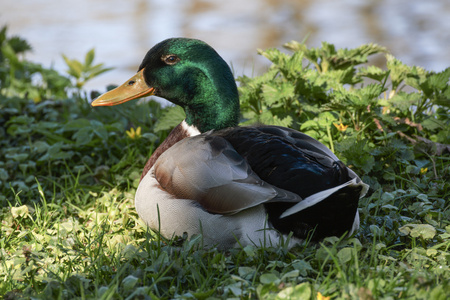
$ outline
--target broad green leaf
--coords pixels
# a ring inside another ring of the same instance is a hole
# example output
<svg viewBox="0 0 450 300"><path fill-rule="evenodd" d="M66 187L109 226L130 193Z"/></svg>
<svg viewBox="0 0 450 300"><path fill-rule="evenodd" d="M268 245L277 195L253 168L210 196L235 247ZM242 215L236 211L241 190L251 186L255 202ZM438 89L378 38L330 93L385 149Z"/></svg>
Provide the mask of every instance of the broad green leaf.
<svg viewBox="0 0 450 300"><path fill-rule="evenodd" d="M447 89L450 83L450 67L448 67L448 68L441 72L437 73L431 73L427 79L428 87L436 91Z"/></svg>
<svg viewBox="0 0 450 300"><path fill-rule="evenodd" d="M403 91L400 91L397 93L390 99L389 104L401 110L402 111L406 111L410 110L413 105L418 105L420 102L422 97L423 96L418 93L407 93Z"/></svg>
<svg viewBox="0 0 450 300"><path fill-rule="evenodd" d="M389 74L389 71L381 69L381 68L371 65L370 66L364 67L359 69L358 76L361 76L373 79L380 82L383 82Z"/></svg>
<svg viewBox="0 0 450 300"><path fill-rule="evenodd" d="M129 291L133 289L135 287L139 280L138 278L132 275L129 275L123 279L122 282L122 286L125 291Z"/></svg>
<svg viewBox="0 0 450 300"><path fill-rule="evenodd" d="M103 123L102 123L97 120L91 120L90 123L92 125L93 133L95 133L98 137L104 141L106 141L108 138L108 132L105 127Z"/></svg>
<svg viewBox="0 0 450 300"><path fill-rule="evenodd" d="M387 63L387 67L390 72L390 76L392 83L392 89L395 91L402 81L406 79L408 74L410 74L411 70L411 67L407 66L390 54L387 54L386 57Z"/></svg>
<svg viewBox="0 0 450 300"><path fill-rule="evenodd" d="M414 237L421 237L424 239L429 239L433 238L436 234L436 229L432 226L428 224L416 224L418 225L414 226L410 233L411 236Z"/></svg>
<svg viewBox="0 0 450 300"><path fill-rule="evenodd" d="M294 86L291 84L283 82L271 82L262 86L263 96L267 105L270 106L274 105L276 107L281 106L285 103L284 100L294 97Z"/></svg>
<svg viewBox="0 0 450 300"><path fill-rule="evenodd" d="M267 58L272 62L275 64L283 64L288 59L288 55L284 53L277 49L268 49L263 51L263 50L258 49L258 54L259 54Z"/></svg>
<svg viewBox="0 0 450 300"><path fill-rule="evenodd" d="M91 65L94 59L95 55L95 50L94 48L90 50L86 53L84 66L85 68L89 68Z"/></svg>
<svg viewBox="0 0 450 300"><path fill-rule="evenodd" d="M64 130L67 131L73 131L78 130L85 127L89 127L91 124L89 120L84 118L79 118L81 119L75 119L71 120L64 125Z"/></svg>
<svg viewBox="0 0 450 300"><path fill-rule="evenodd" d="M436 130L437 129L444 128L447 126L443 122L439 120L434 117L430 117L426 116L420 124L426 129L432 131Z"/></svg>
<svg viewBox="0 0 450 300"><path fill-rule="evenodd" d="M243 266L241 267L239 267L238 272L239 276L245 279L254 274L255 274L256 270L255 268Z"/></svg>
<svg viewBox="0 0 450 300"><path fill-rule="evenodd" d="M293 262L292 265L296 270L298 270L300 275L303 276L307 276L308 273L314 270L309 262L304 260L297 260Z"/></svg>
<svg viewBox="0 0 450 300"><path fill-rule="evenodd" d="M282 71L284 75L287 79L294 80L303 69L303 64L304 54L301 52L295 52L290 58L287 62L286 67L282 69Z"/></svg>
<svg viewBox="0 0 450 300"><path fill-rule="evenodd" d="M254 257L256 255L256 251L255 247L251 245L248 245L243 248L245 249L243 249L247 256L252 257Z"/></svg>
<svg viewBox="0 0 450 300"><path fill-rule="evenodd" d="M395 199L395 198L394 194L393 194L389 192L385 192L385 194L384 192L381 198L384 203L389 202L390 202Z"/></svg>
<svg viewBox="0 0 450 300"><path fill-rule="evenodd" d="M398 229L400 232L406 235L410 235L413 237L421 237L424 239L432 239L436 234L436 229L432 226L428 224L407 224Z"/></svg>
<svg viewBox="0 0 450 300"><path fill-rule="evenodd" d="M37 141L33 143L32 151L36 151L38 153L42 153L46 151L47 151L50 146L46 142L42 141Z"/></svg>
<svg viewBox="0 0 450 300"><path fill-rule="evenodd" d="M383 85L377 84L369 84L362 88L357 90L357 92L360 96L362 100L367 99L372 100L377 98L387 89L382 86ZM368 105L370 103L369 101Z"/></svg>
<svg viewBox="0 0 450 300"><path fill-rule="evenodd" d="M69 59L69 58L64 55L62 55L64 60L65 60L66 64L69 68L69 70L67 70L67 73L77 79L80 79L82 75L82 73L83 65L78 61Z"/></svg>
<svg viewBox="0 0 450 300"><path fill-rule="evenodd" d="M382 207L383 209L388 211L393 210L398 210L398 207L394 206L390 204L386 204L388 205L383 205Z"/></svg>
<svg viewBox="0 0 450 300"><path fill-rule="evenodd" d="M88 70L86 70L87 76L85 76L85 81L89 81L88 80L96 77L101 74L111 70L115 68L109 67L111 68L103 68L104 64L99 64L92 67Z"/></svg>
<svg viewBox="0 0 450 300"><path fill-rule="evenodd" d="M302 131L312 128L313 129L319 129L320 127L317 121L315 120L307 120L307 121L302 123L300 129Z"/></svg>
<svg viewBox="0 0 450 300"><path fill-rule="evenodd" d="M260 276L260 282L263 284L278 284L280 282L280 278L274 274L272 273L265 273Z"/></svg>
<svg viewBox="0 0 450 300"><path fill-rule="evenodd" d="M9 177L8 171L3 168L0 168L0 181L6 181Z"/></svg>
<svg viewBox="0 0 450 300"><path fill-rule="evenodd" d="M19 67L21 66L19 59L14 51L14 49L7 43L6 43L2 45L1 46L0 50L4 56L8 59L12 66Z"/></svg>
<svg viewBox="0 0 450 300"><path fill-rule="evenodd" d="M73 144L73 141L66 138L63 135L54 133L48 130L37 128L34 129L35 132L43 135L48 138L48 140L52 141L53 142L62 142L66 144Z"/></svg>
<svg viewBox="0 0 450 300"><path fill-rule="evenodd" d="M76 145L85 145L89 143L92 139L93 129L89 127L84 127L75 132L72 137L73 138L75 139Z"/></svg>
<svg viewBox="0 0 450 300"><path fill-rule="evenodd" d="M13 218L24 217L28 215L34 211L34 209L32 209L26 205L23 205L19 207L11 207L11 213L13 217Z"/></svg>
<svg viewBox="0 0 450 300"><path fill-rule="evenodd" d="M307 47L304 43L300 43L296 41L291 41L283 45L283 47L289 50L296 52L305 52L309 49Z"/></svg>
<svg viewBox="0 0 450 300"><path fill-rule="evenodd" d="M274 125L279 126L290 127L292 124L292 120L293 120L291 116L285 116L281 118L280 117L276 115L271 115L273 114L269 111L264 111L259 117L258 121L264 124L269 125Z"/></svg>
<svg viewBox="0 0 450 300"><path fill-rule="evenodd" d="M447 300L449 296L448 288L448 284L446 285L437 285L433 287L429 295L429 299L438 300Z"/></svg>
<svg viewBox="0 0 450 300"><path fill-rule="evenodd" d="M306 282L299 284L294 287L289 287L285 289L278 293L275 299L306 299L311 299L312 292L311 289L310 283Z"/></svg>
<svg viewBox="0 0 450 300"><path fill-rule="evenodd" d="M61 142L59 142L52 145L48 148L47 153L37 160L41 162L44 161L49 161L61 159L65 159L70 158L73 154L73 153L62 151L62 148L64 144Z"/></svg>
<svg viewBox="0 0 450 300"><path fill-rule="evenodd" d="M5 158L15 160L13 161L21 162L28 158L29 155L26 153L18 153L14 154L7 154L6 153Z"/></svg>
<svg viewBox="0 0 450 300"><path fill-rule="evenodd" d="M319 114L318 119L318 124L321 128L325 128L328 126L332 126L332 123L338 121L338 118L332 113L327 111Z"/></svg>
<svg viewBox="0 0 450 300"><path fill-rule="evenodd" d="M354 250L353 248L345 247L346 248L343 248L337 253L337 257L339 260L341 264L345 264L352 260L352 254Z"/></svg>
<svg viewBox="0 0 450 300"><path fill-rule="evenodd" d="M13 51L18 54L21 53L23 53L32 50L32 48L30 44L25 40L17 36L13 36L8 40L8 44L12 47ZM0 43L1 45L1 41Z"/></svg>
<svg viewBox="0 0 450 300"><path fill-rule="evenodd" d="M281 281L286 281L286 279L293 278L297 278L299 275L299 270L293 270L284 274L283 275L281 279Z"/></svg>
<svg viewBox="0 0 450 300"><path fill-rule="evenodd" d="M154 128L155 132L172 129L173 128L179 124L185 117L185 113L183 109L179 106L174 106L166 108L166 110L158 120Z"/></svg>

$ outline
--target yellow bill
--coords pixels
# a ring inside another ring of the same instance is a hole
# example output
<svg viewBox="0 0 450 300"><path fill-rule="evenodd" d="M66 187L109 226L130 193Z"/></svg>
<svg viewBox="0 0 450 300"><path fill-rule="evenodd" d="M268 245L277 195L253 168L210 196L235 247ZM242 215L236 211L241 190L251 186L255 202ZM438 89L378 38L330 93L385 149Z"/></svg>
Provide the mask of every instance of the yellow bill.
<svg viewBox="0 0 450 300"><path fill-rule="evenodd" d="M91 104L93 106L111 106L116 105L135 99L143 97L152 95L155 89L152 87L148 87L145 81L143 74L144 69L143 69L137 73L126 82L118 87L114 89L103 94L94 100Z"/></svg>

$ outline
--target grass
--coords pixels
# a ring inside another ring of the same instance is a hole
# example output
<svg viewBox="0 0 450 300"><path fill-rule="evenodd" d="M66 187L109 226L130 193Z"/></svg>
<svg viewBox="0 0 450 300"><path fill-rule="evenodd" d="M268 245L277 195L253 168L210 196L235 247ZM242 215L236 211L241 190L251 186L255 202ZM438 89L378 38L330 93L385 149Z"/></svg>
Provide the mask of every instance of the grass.
<svg viewBox="0 0 450 300"><path fill-rule="evenodd" d="M86 80L102 72L102 65L92 65L94 52L90 51L82 64L66 58L73 75L67 77L15 56L30 48L21 38L7 38L4 28L0 33L0 186L0 299L343 299L448 299L450 295L450 162L448 132L449 117L447 100L449 72L425 73L414 67L408 67L388 56L390 72L370 67L358 71L352 68L366 59L362 53L385 50L372 45L354 50L335 50L333 45L324 44L322 49L306 49L299 44L291 43L287 46L299 52L291 57L272 50L261 53L275 62L267 74L253 78L240 78L243 121L273 122L303 130L328 145L334 145L336 153L371 185L370 193L360 201L361 228L352 238L330 237L318 243L304 242L291 249L284 247L259 248L250 246L223 251L203 248L201 236L166 239L147 229L134 210L134 197L142 168L153 149L167 136L167 131L183 117L177 108L163 108L157 103L128 103L118 108L91 109L81 88ZM362 73L379 82L379 86L344 89L340 85L357 84ZM406 83L414 85L418 92L406 94L396 88ZM309 59L321 58L310 65L299 67L298 60L305 57ZM393 75L391 91L384 91L388 77ZM42 77L40 84L31 80L31 76ZM410 108L412 103L420 103L416 110Z"/></svg>
<svg viewBox="0 0 450 300"><path fill-rule="evenodd" d="M290 250L283 248L261 248L249 247L222 252L212 249L202 249L200 236L190 240L175 239L167 241L148 231L136 215L133 205L133 195L135 188L125 191L114 189L98 193L89 192L67 199L42 199L41 204L32 206L22 205L2 209L2 257L0 269L5 280L0 285L0 292L6 300L32 296L39 299L140 299L147 295L151 298L201 298L272 298L277 299L314 298L319 294L333 298L392 299L403 298L426 299L444 299L448 296L449 252L448 231L431 237L440 241L427 248L430 236L420 236L389 234L387 220L379 220L381 226L371 224L358 235L350 239L328 238L317 244L302 244ZM376 195L362 203L363 208L376 199ZM385 218L383 213L369 218ZM21 204L19 193L14 204ZM364 224L370 216L363 214Z"/></svg>

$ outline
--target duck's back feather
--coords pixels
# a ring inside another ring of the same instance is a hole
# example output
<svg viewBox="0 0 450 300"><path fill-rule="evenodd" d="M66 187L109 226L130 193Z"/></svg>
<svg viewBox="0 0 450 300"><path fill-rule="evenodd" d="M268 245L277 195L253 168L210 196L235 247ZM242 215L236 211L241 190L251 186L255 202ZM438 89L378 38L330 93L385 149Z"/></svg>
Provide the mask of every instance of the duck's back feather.
<svg viewBox="0 0 450 300"><path fill-rule="evenodd" d="M154 165L155 177L163 189L177 198L184 199L194 199L205 209L211 213L228 214L234 214L241 211L270 201L298 203L302 199L296 194L279 188L262 180L252 169L248 163L232 146L227 140L220 136L213 134L207 134L183 139L161 155Z"/></svg>
<svg viewBox="0 0 450 300"><path fill-rule="evenodd" d="M233 147L248 163L256 174L263 180L275 186L291 191L304 198L321 191L344 183L349 180L347 169L327 147L308 136L299 132L285 128L272 126L260 126L258 127L236 127L218 131L211 134L224 137Z"/></svg>
<svg viewBox="0 0 450 300"><path fill-rule="evenodd" d="M315 239L331 235L341 235L351 230L357 216L357 203L366 188L359 178L350 170L325 146L308 136L294 130L273 126L260 126L256 127L238 127L215 131L184 139L174 145L161 155L154 165L155 177L164 190L178 199L194 199L208 212L220 214L234 214L259 205L264 205L270 222L275 229L287 234L292 231L297 238L306 238L313 230ZM305 199L309 200L308 205L296 205ZM291 208L290 215L281 217Z"/></svg>

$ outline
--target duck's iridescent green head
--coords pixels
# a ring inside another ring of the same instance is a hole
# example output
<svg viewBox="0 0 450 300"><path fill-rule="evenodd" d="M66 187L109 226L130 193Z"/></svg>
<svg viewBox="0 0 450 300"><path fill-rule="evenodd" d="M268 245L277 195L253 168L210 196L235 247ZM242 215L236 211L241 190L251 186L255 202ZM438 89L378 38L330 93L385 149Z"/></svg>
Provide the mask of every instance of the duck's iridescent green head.
<svg viewBox="0 0 450 300"><path fill-rule="evenodd" d="M172 38L159 43L149 50L141 64L138 73L121 86L97 98L91 105L95 106L116 105L134 99L151 95L157 95L183 107L186 113L186 122L190 125L195 125L202 132L214 129L220 129L237 125L239 114L239 102L237 88L230 68L214 49L207 44L199 40L183 38Z"/></svg>

